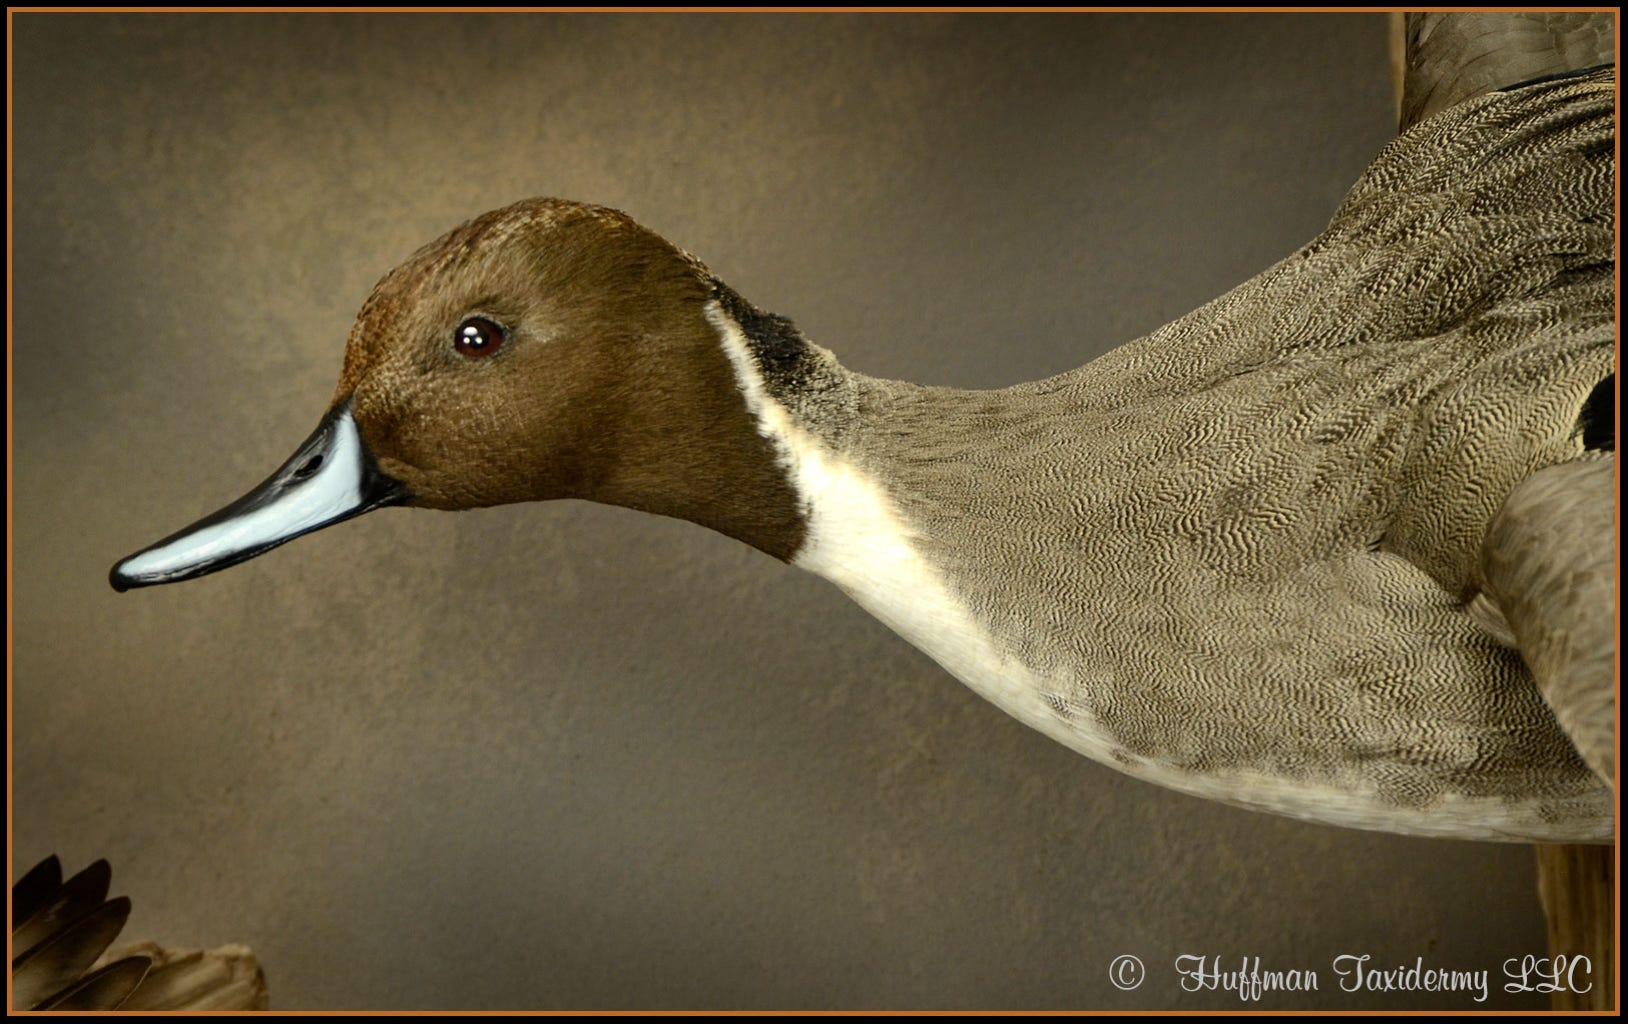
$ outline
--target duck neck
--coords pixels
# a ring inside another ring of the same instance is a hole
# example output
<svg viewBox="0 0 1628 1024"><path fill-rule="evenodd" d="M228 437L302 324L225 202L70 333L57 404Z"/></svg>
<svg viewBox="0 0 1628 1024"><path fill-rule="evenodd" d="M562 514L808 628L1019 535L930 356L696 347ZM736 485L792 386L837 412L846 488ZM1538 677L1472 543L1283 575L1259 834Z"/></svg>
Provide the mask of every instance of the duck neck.
<svg viewBox="0 0 1628 1024"><path fill-rule="evenodd" d="M806 341L789 320L761 311L714 279L698 343L678 345L689 365L665 378L670 384L658 405L668 411L641 429L623 432L614 468L586 497L657 514L686 519L742 541L781 560L793 563L808 541L809 507L804 482L798 479L799 452L790 447L800 440L821 445L836 441L853 402L847 374L829 353Z"/></svg>
<svg viewBox="0 0 1628 1024"><path fill-rule="evenodd" d="M790 319L757 309L722 282L714 281L714 301L706 306L706 314L732 370L735 387L743 399L758 434L771 444L783 469L794 476L799 446L842 447L853 422L858 399L855 383L859 378L842 367L833 354L807 340Z"/></svg>

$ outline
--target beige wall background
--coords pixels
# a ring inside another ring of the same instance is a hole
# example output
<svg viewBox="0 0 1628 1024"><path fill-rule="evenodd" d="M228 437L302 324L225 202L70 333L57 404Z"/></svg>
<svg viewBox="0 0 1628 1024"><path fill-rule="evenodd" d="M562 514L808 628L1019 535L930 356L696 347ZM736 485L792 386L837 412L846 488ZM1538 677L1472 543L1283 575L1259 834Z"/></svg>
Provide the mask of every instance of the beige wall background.
<svg viewBox="0 0 1628 1024"><path fill-rule="evenodd" d="M692 525L571 502L449 515L393 509L302 540L237 569L188 584L115 596L104 580L111 562L232 499L275 467L313 427L331 392L350 319L378 276L419 245L469 216L527 195L556 194L617 206L704 258L728 282L867 373L966 386L1000 386L1065 370L1176 317L1269 265L1312 236L1392 130L1384 19L1376 16L609 15L21 16L15 18L13 877L53 850L73 869L104 855L136 907L126 934L186 945L246 941L263 957L277 1007L1237 1008L1233 993L1182 991L1171 965L1183 953L1320 971L1321 992L1264 998L1262 1006L1479 1008L1465 995L1340 992L1332 957L1492 971L1492 1006L1542 1006L1501 992L1501 963L1544 947L1530 849L1364 834L1248 813L1150 787L1085 760L1001 715L823 583ZM1148 981L1131 993L1109 984L1109 961L1127 952L1148 963Z"/></svg>

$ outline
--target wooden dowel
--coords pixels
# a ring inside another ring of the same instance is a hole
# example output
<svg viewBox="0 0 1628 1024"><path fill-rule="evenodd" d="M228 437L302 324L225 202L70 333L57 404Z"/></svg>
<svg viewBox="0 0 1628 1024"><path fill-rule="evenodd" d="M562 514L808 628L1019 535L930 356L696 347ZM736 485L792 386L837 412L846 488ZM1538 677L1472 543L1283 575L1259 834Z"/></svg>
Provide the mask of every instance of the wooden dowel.
<svg viewBox="0 0 1628 1024"><path fill-rule="evenodd" d="M1547 918L1549 954L1552 958L1567 957L1568 963L1578 956L1588 956L1590 969L1586 976L1593 986L1581 993L1560 989L1551 995L1551 1008L1558 1010L1614 1010L1616 989L1615 930L1615 847L1594 845L1538 845L1537 850L1539 896ZM1580 987L1585 975L1580 971L1573 973Z"/></svg>

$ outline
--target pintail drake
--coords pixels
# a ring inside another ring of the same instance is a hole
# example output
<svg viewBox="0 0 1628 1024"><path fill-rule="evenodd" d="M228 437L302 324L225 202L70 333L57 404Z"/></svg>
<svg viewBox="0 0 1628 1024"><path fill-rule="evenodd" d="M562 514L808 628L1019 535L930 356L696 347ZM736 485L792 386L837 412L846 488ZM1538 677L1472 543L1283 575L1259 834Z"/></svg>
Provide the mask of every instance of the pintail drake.
<svg viewBox="0 0 1628 1024"><path fill-rule="evenodd" d="M1131 775L1204 797L1315 821L1421 835L1504 840L1609 841L1613 833L1614 69L1607 67L1474 96L1414 124L1379 154L1321 235L1277 265L1183 318L1068 374L1000 390L965 391L870 378L847 369L783 318L759 310L687 254L617 211L555 199L527 200L472 220L421 250L379 282L351 330L339 385L320 427L274 475L235 504L116 565L116 589L191 579L255 556L304 533L388 504L450 509L577 497L693 520L830 580L979 694L1062 744Z"/></svg>

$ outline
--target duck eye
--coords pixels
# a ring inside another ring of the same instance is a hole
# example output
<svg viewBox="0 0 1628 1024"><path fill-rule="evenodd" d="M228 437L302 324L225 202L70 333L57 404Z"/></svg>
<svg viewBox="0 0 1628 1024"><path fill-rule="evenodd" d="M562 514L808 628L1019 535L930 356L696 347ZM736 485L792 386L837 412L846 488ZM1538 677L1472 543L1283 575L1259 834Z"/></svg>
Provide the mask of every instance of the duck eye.
<svg viewBox="0 0 1628 1024"><path fill-rule="evenodd" d="M460 354L473 359L491 355L500 347L504 339L503 329L497 324L487 319L479 317L472 317L462 322L456 330L454 338L454 346Z"/></svg>

